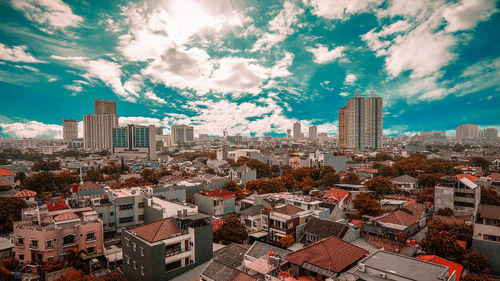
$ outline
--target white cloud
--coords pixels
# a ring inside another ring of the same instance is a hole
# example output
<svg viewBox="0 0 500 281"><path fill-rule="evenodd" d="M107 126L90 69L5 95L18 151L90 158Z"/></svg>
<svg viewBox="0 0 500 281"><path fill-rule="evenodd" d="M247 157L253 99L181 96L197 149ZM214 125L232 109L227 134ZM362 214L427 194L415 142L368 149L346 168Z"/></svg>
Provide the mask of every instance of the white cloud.
<svg viewBox="0 0 500 281"><path fill-rule="evenodd" d="M48 26L49 30L56 29L62 30L68 27L77 27L79 23L83 21L83 18L74 14L69 6L61 0L11 0L12 7L22 12L26 18L39 24Z"/></svg>
<svg viewBox="0 0 500 281"><path fill-rule="evenodd" d="M438 100L443 98L446 96L446 92L444 89L438 88L440 89L435 89L431 91L425 93L418 98L421 100L427 100L425 101Z"/></svg>
<svg viewBox="0 0 500 281"><path fill-rule="evenodd" d="M283 77L288 76L293 74L287 68L293 64L294 54L285 51L285 55L284 56L281 60L277 61L275 65L272 67L270 76L273 78L276 77Z"/></svg>
<svg viewBox="0 0 500 281"><path fill-rule="evenodd" d="M346 92L341 92L339 95L343 97L346 97L350 95L350 93Z"/></svg>
<svg viewBox="0 0 500 281"><path fill-rule="evenodd" d="M65 85L64 88L66 88L66 89L75 93L79 93L79 92L83 91L83 87L79 84L73 84L71 85Z"/></svg>
<svg viewBox="0 0 500 281"><path fill-rule="evenodd" d="M11 48L1 43L0 44L0 60L15 62L34 63L40 63L42 62L26 51L28 47L23 45L19 46L14 46Z"/></svg>
<svg viewBox="0 0 500 281"><path fill-rule="evenodd" d="M163 99L159 97L154 93L151 91L149 91L144 94L146 98L151 100L162 104L166 104L166 101Z"/></svg>
<svg viewBox="0 0 500 281"><path fill-rule="evenodd" d="M345 50L345 46L340 46L336 47L331 50L326 46L321 44L316 44L316 47L310 47L306 49L307 51L311 52L314 56L313 62L320 64L324 64L332 61L336 59L344 56L343 50L344 51Z"/></svg>
<svg viewBox="0 0 500 281"><path fill-rule="evenodd" d="M291 2L288 1L283 4L284 8L279 14L268 23L268 27L271 32L264 33L263 36L256 41L251 50L251 52L266 50L268 50L275 45L280 42L286 39L287 36L293 34L294 30L292 27L293 24L297 23L298 19L297 16L304 11Z"/></svg>
<svg viewBox="0 0 500 281"><path fill-rule="evenodd" d="M57 56L53 55L52 58L69 62L70 64L84 68L88 72L83 76L89 79L91 78L95 78L99 79L105 84L109 87L118 95L122 97L126 100L131 102L135 102L139 95L129 87L127 91L122 83L121 79L122 73L120 65L114 62L109 61L102 59L94 60L90 60L84 57L65 57Z"/></svg>
<svg viewBox="0 0 500 281"><path fill-rule="evenodd" d="M15 122L17 123L0 123L1 133L9 136L13 138L38 138L45 139L62 138L62 126L60 125L45 124L40 122L34 121L30 121L26 123Z"/></svg>
<svg viewBox="0 0 500 281"><path fill-rule="evenodd" d="M342 19L352 14L362 13L367 12L373 7L379 5L381 1L377 0L335 0L337 1L329 0L304 0L304 3L313 7L312 12L315 15L331 19Z"/></svg>
<svg viewBox="0 0 500 281"><path fill-rule="evenodd" d="M344 84L351 85L356 81L357 77L355 74L349 74L345 76Z"/></svg>
<svg viewBox="0 0 500 281"><path fill-rule="evenodd" d="M156 118L144 117L139 117L141 116L136 117L130 116L132 117L119 117L119 125L121 126L125 126L130 124L147 126L152 125L157 126L159 127L163 125L161 120Z"/></svg>
<svg viewBox="0 0 500 281"><path fill-rule="evenodd" d="M462 30L467 30L475 27L479 21L483 21L489 18L490 16L498 11L495 7L495 1L489 0L461 0L460 2L450 6L446 8L443 12L444 17L448 23L446 27L446 31L450 32L454 32Z"/></svg>

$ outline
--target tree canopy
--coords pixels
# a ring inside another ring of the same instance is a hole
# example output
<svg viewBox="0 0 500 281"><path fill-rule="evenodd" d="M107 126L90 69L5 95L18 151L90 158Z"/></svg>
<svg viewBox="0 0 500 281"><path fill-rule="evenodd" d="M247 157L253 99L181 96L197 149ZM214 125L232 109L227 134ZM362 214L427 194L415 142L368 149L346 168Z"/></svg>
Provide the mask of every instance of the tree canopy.
<svg viewBox="0 0 500 281"><path fill-rule="evenodd" d="M214 231L213 237L213 241L217 243L221 243L222 244L227 245L231 243L245 243L248 237L248 233L245 226L239 222L237 218L233 217L227 219L223 225Z"/></svg>

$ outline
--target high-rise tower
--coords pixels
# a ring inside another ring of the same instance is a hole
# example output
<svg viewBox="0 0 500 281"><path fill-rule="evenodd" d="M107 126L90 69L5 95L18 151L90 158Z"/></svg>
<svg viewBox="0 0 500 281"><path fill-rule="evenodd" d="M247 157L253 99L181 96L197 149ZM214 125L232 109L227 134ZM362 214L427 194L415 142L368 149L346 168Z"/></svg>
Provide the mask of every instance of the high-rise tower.
<svg viewBox="0 0 500 281"><path fill-rule="evenodd" d="M78 138L78 121L76 120L68 119L64 119L63 122L63 141L67 143L68 143L73 140Z"/></svg>
<svg viewBox="0 0 500 281"><path fill-rule="evenodd" d="M107 101L99 99L95 101L95 113L84 115L84 147L88 149L105 149L110 150L112 147L112 128L118 126L118 116L116 113L116 103L112 101Z"/></svg>

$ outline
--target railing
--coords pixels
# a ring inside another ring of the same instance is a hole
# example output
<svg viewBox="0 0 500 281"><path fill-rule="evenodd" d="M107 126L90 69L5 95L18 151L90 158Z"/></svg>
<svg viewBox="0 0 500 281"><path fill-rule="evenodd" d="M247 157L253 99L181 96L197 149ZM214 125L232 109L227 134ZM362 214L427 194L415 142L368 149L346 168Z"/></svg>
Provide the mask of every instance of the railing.
<svg viewBox="0 0 500 281"><path fill-rule="evenodd" d="M190 251L190 249L183 249L176 251L167 253L166 251L165 256L165 257L169 257L173 256L186 252Z"/></svg>

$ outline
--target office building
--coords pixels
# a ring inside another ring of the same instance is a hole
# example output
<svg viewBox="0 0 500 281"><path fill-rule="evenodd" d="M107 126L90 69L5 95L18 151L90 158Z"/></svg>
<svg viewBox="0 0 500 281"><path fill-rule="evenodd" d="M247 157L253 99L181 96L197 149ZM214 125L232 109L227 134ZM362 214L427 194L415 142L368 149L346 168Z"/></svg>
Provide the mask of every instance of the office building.
<svg viewBox="0 0 500 281"><path fill-rule="evenodd" d="M373 91L369 97L361 97L358 92L357 92L354 98L349 98L347 105L339 110L339 146L341 149L364 150L376 150L381 147L383 138L383 102L382 98L374 96Z"/></svg>
<svg viewBox="0 0 500 281"><path fill-rule="evenodd" d="M172 125L171 129L171 133L173 137L174 143L179 144L190 143L194 141L194 130L193 126L183 125Z"/></svg>
<svg viewBox="0 0 500 281"><path fill-rule="evenodd" d="M317 137L317 126L310 126L309 129L309 138L312 139L316 139Z"/></svg>
<svg viewBox="0 0 500 281"><path fill-rule="evenodd" d="M78 121L76 120L68 119L64 119L63 122L63 141L67 143L71 142L73 140L78 138Z"/></svg>
<svg viewBox="0 0 500 281"><path fill-rule="evenodd" d="M463 124L465 125L458 126L456 129L456 138L459 139L476 139L480 137L480 131L478 125L474 124Z"/></svg>
<svg viewBox="0 0 500 281"><path fill-rule="evenodd" d="M498 130L495 128L487 128L483 130L484 136L487 140L496 140L498 137Z"/></svg>
<svg viewBox="0 0 500 281"><path fill-rule="evenodd" d="M298 121L294 123L293 128L293 137L294 139L298 139L302 137L301 129L301 125Z"/></svg>
<svg viewBox="0 0 500 281"><path fill-rule="evenodd" d="M95 113L84 115L84 147L87 149L103 150L101 149L111 150L113 144L112 141L112 130L114 127L118 127L118 116L116 113L116 106L115 102L101 100L99 99L95 101Z"/></svg>
<svg viewBox="0 0 500 281"><path fill-rule="evenodd" d="M128 125L124 127L116 127L112 129L113 145L112 150L112 154L127 160L138 159L156 160L156 133L157 131L154 125L146 126Z"/></svg>

